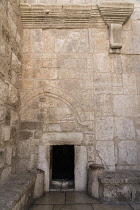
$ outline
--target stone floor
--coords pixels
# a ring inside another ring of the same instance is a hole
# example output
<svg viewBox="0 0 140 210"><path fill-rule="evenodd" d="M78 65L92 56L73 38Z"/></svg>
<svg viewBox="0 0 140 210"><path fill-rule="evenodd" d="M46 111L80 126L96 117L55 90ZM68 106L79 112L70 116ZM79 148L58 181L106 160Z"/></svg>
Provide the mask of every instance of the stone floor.
<svg viewBox="0 0 140 210"><path fill-rule="evenodd" d="M93 199L86 194L87 193L77 192L49 192L43 197L35 201L34 205L28 210L140 210L140 204L126 204L122 205L110 204L103 204L101 203L97 200Z"/></svg>

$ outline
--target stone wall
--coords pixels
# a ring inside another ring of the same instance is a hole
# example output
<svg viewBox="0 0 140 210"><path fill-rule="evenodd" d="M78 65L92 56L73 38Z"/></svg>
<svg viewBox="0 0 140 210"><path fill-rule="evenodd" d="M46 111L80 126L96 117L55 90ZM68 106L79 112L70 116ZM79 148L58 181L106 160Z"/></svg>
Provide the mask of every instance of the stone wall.
<svg viewBox="0 0 140 210"><path fill-rule="evenodd" d="M23 67L21 97L20 124L20 137L19 150L20 168L35 168L38 160L38 145L68 144L79 145L86 147L88 163L103 164L107 170L129 169L133 170L140 169L140 157L139 150L140 146L139 142L140 138L140 67L140 44L139 46L140 34L139 25L140 9L140 5L135 5L134 11L128 22L123 25L122 36L122 45L121 54L113 54L109 53L109 35L107 26L103 24L93 28L83 29L24 29L23 42ZM43 1L43 3L47 3L51 1Z"/></svg>
<svg viewBox="0 0 140 210"><path fill-rule="evenodd" d="M17 151L17 135L16 137L17 129L18 116L19 98L19 80L21 72L21 45L22 25L20 15L19 5L19 1L11 0L2 0L0 3L0 176L2 180L6 179L11 173L16 171Z"/></svg>

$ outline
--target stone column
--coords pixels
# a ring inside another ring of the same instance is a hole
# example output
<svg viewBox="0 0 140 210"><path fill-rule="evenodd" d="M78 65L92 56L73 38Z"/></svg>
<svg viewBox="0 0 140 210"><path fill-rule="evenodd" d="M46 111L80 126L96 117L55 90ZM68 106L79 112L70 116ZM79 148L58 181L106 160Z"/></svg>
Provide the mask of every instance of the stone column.
<svg viewBox="0 0 140 210"><path fill-rule="evenodd" d="M99 182L98 178L100 174L101 175L104 171L104 166L102 165L97 165L91 164L90 166L89 164L88 177L88 194L93 197L95 198L99 198Z"/></svg>

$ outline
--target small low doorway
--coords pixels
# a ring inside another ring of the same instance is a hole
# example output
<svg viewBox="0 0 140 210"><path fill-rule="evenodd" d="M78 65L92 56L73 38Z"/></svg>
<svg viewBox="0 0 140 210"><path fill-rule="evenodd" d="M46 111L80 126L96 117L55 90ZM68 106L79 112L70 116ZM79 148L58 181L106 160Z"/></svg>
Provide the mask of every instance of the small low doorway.
<svg viewBox="0 0 140 210"><path fill-rule="evenodd" d="M52 189L56 188L60 188L60 190L63 190L63 188L67 189L74 188L74 145L54 145L52 149L52 170L52 180L51 187Z"/></svg>

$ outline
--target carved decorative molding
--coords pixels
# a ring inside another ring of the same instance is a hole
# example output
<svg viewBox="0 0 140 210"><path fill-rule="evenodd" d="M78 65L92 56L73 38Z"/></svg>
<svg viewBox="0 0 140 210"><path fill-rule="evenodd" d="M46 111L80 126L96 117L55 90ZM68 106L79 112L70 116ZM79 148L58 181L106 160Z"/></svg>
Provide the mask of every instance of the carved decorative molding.
<svg viewBox="0 0 140 210"><path fill-rule="evenodd" d="M56 28L59 29L63 29L90 28L97 27L100 25L104 25L104 21L101 16L98 8L97 5L60 5L44 5L42 4L38 5L32 4L34 5L24 4L20 4L22 19L23 24L23 28L41 28L52 29Z"/></svg>
<svg viewBox="0 0 140 210"><path fill-rule="evenodd" d="M108 3L103 3L96 5L54 5L38 4L34 4L30 5L25 3L24 4L20 4L22 20L23 24L23 28L32 28L36 29L40 28L45 29L81 29L88 28L105 27L105 23L109 28L110 36L110 53L120 53L122 46L121 41L122 25L126 22L133 12L134 4L130 3L120 3L110 2Z"/></svg>
<svg viewBox="0 0 140 210"><path fill-rule="evenodd" d="M110 52L113 53L120 53L120 51L122 47L121 41L122 29L122 25L128 20L132 13L133 12L134 4L128 3L103 3L99 5L98 6L98 7L102 17L109 28L110 36Z"/></svg>

